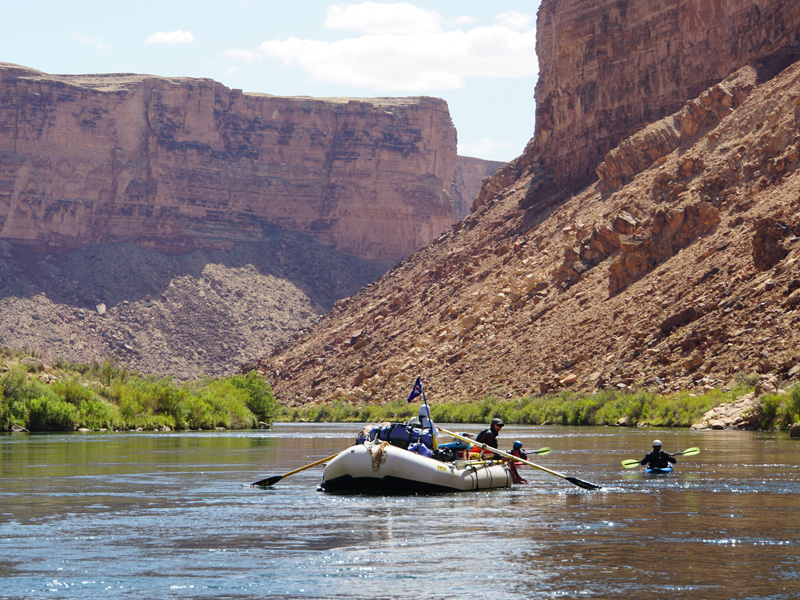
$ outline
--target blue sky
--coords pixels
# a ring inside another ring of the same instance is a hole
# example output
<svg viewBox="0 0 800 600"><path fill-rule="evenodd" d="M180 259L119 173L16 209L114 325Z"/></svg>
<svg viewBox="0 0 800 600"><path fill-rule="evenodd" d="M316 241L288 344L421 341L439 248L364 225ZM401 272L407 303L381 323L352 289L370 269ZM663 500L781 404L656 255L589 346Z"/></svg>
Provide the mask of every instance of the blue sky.
<svg viewBox="0 0 800 600"><path fill-rule="evenodd" d="M535 20L540 0L505 0L493 4L484 0L430 0L347 2L308 0L143 0L127 3L92 0L29 0L4 6L4 35L0 37L0 61L14 63L53 74L126 73L212 78L231 88L267 94L325 97L362 97L428 95L446 99L459 136L459 154L506 161L518 156L534 133L534 93L538 69L535 51Z"/></svg>

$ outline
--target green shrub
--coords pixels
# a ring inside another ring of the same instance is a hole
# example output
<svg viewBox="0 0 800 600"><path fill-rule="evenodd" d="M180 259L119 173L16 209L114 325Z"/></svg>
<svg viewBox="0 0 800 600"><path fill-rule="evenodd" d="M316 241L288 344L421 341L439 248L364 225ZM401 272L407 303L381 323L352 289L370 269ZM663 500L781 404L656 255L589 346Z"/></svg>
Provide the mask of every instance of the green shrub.
<svg viewBox="0 0 800 600"><path fill-rule="evenodd" d="M63 431L74 430L78 422L78 410L74 404L50 395L32 399L28 404L29 412L29 429L33 431Z"/></svg>
<svg viewBox="0 0 800 600"><path fill-rule="evenodd" d="M84 400L78 407L78 425L84 427L91 429L113 429L121 427L123 423L117 408L99 399Z"/></svg>
<svg viewBox="0 0 800 600"><path fill-rule="evenodd" d="M210 429L216 427L216 420L214 410L212 406L199 396L190 395L186 400L186 405L187 411L186 422L188 429Z"/></svg>
<svg viewBox="0 0 800 600"><path fill-rule="evenodd" d="M82 402L95 400L97 397L89 385L82 381L77 376L73 376L68 378L63 378L53 383L51 387L54 393L64 400L78 407Z"/></svg>
<svg viewBox="0 0 800 600"><path fill-rule="evenodd" d="M764 430L777 428L778 415L781 407L781 397L774 394L767 394L766 396L762 397L760 405L761 409L759 420L758 428Z"/></svg>
<svg viewBox="0 0 800 600"><path fill-rule="evenodd" d="M270 385L264 378L260 377L256 371L251 371L244 375L235 375L230 378L232 384L246 392L247 396L247 407L255 416L258 420L270 423L274 420L279 408L279 404L274 396Z"/></svg>
<svg viewBox="0 0 800 600"><path fill-rule="evenodd" d="M6 398L0 395L0 431L8 431L15 425L27 427L29 419L29 413L27 403L23 400L10 398Z"/></svg>
<svg viewBox="0 0 800 600"><path fill-rule="evenodd" d="M25 400L28 396L28 382L26 372L18 366L7 371L0 379L0 395L6 399L11 400Z"/></svg>

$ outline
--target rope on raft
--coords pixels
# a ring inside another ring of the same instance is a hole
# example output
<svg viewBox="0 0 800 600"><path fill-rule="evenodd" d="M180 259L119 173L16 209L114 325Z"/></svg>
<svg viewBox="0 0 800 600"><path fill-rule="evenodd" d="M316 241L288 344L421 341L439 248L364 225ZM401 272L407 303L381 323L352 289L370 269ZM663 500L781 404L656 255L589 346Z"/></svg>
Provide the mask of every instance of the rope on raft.
<svg viewBox="0 0 800 600"><path fill-rule="evenodd" d="M368 449L371 455L372 461L372 467L374 471L379 471L381 463L385 463L387 454L386 447L390 445L388 441L383 441L378 448L376 452L373 453L372 446L368 446Z"/></svg>

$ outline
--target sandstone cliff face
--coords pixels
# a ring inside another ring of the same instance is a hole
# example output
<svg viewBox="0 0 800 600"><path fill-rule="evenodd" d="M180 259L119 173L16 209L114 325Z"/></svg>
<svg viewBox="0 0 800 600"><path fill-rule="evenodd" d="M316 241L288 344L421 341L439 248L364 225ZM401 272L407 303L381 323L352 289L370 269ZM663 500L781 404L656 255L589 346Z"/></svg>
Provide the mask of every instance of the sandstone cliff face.
<svg viewBox="0 0 800 600"><path fill-rule="evenodd" d="M800 379L800 64L790 48L776 56L776 50L793 41L799 19L797 2L632 2L584 3L543 0L539 32L564 52L539 59L552 62L543 69L537 93L545 117L525 155L500 169L476 201L475 212L356 296L338 303L311 331L259 363L283 402L299 404L336 398L382 402L404 397L417 374L426 381L429 401L513 397L565 389L703 389L728 386L742 372L768 375L780 383ZM673 71L652 70L656 57L682 47ZM635 93L651 90L657 110L645 116ZM580 82L590 82L595 103L588 102ZM649 36L631 35L647 22ZM613 68L628 65L625 78Z"/></svg>
<svg viewBox="0 0 800 600"><path fill-rule="evenodd" d="M473 202L480 192L484 182L491 178L505 163L494 161L490 161L473 157L458 156L455 170L453 196L456 200L455 204L457 220L461 220L471 212Z"/></svg>
<svg viewBox="0 0 800 600"><path fill-rule="evenodd" d="M501 173L504 180L484 191L485 195L506 187L508 182L534 169L547 186L533 185L535 194L540 187L577 189L595 179L595 168L607 152L638 129L677 111L682 105L748 62L773 55L779 58L797 53L800 36L800 4L783 0L656 0L649 2L635 0L542 0L537 23L537 50L540 71L536 91L536 133L522 157ZM537 199L529 197L526 204L533 204Z"/></svg>
<svg viewBox="0 0 800 600"><path fill-rule="evenodd" d="M366 259L397 260L425 245L457 219L451 189L456 163L456 134L445 101L432 98L328 99L288 98L242 93L206 79L172 79L134 75L55 76L0 63L0 238L44 251L75 248L101 242L128 242L156 250L176 253L201 248L229 247L232 243L263 241L265 231L273 229L307 233L336 250Z"/></svg>

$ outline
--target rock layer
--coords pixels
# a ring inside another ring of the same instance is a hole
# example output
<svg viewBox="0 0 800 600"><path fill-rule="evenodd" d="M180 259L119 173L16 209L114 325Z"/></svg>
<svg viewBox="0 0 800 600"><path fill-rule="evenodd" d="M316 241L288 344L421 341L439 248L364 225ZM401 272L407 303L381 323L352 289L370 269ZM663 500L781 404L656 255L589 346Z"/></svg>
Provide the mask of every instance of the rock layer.
<svg viewBox="0 0 800 600"><path fill-rule="evenodd" d="M243 93L207 79L168 78L133 75L54 76L4 63L0 64L0 238L42 251L72 249L100 242L128 242L156 250L177 253L202 248L225 248L236 242L263 242L265 231L277 229L310 234L337 251L368 259L397 260L422 247L457 219L451 187L456 165L456 133L445 101L433 98L323 99L281 97Z"/></svg>
<svg viewBox="0 0 800 600"><path fill-rule="evenodd" d="M520 397L566 389L704 390L732 385L741 374L770 375L781 385L800 378L800 93L800 63L785 45L793 42L800 19L800 6L794 1L585 2L544 0L540 14L540 65L536 136L523 156L500 169L484 187L472 214L354 297L338 303L311 331L259 362L283 402L297 404L340 398L384 402L405 397L416 375L422 375L430 401ZM667 51L677 68L659 75L659 52ZM646 21L650 38L634 35ZM637 95L645 90L653 97L642 103ZM603 179L585 185L598 171ZM658 107L650 116L642 106Z"/></svg>
<svg viewBox="0 0 800 600"><path fill-rule="evenodd" d="M650 123L677 112L683 104L753 60L769 58L781 63L800 53L800 3L783 0L597 0L542 0L537 21L537 50L540 76L535 90L536 108L535 135L521 157L498 174L504 181L483 191L486 195L508 186L508 180L537 169L551 178L544 190L549 194L554 187L575 190L595 179L595 167L620 141Z"/></svg>

